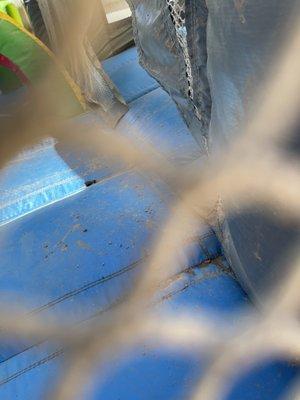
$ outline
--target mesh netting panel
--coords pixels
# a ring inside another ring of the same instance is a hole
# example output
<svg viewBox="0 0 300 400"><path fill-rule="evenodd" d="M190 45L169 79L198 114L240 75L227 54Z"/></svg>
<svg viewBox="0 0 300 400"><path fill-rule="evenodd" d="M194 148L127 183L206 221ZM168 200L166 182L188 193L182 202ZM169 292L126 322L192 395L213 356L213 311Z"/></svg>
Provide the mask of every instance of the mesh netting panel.
<svg viewBox="0 0 300 400"><path fill-rule="evenodd" d="M190 98L193 104L196 115L201 120L201 116L194 102L193 78L191 61L188 48L187 38L187 34L185 20L185 0L166 0L167 2L171 17L175 27L176 32L176 36L179 43L183 52L184 59L186 68L186 74L188 87L187 92L188 97Z"/></svg>

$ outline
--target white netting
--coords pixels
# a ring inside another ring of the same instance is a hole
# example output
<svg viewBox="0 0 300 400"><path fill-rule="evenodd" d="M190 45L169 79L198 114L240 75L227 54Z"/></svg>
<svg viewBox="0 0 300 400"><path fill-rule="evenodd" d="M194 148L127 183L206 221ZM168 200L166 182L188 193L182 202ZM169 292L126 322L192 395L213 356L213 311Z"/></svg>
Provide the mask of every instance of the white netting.
<svg viewBox="0 0 300 400"><path fill-rule="evenodd" d="M186 69L187 84L188 84L187 94L194 106L195 113L198 119L201 119L201 116L194 102L193 78L191 60L188 48L187 38L187 34L185 18L185 0L166 0L169 8L170 14L176 30L176 36L179 43L183 52Z"/></svg>

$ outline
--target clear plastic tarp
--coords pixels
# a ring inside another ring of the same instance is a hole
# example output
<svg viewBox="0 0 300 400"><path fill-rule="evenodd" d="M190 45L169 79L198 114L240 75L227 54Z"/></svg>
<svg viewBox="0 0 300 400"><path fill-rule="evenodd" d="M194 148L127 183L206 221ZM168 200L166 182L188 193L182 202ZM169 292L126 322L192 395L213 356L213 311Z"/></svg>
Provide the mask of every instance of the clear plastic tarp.
<svg viewBox="0 0 300 400"><path fill-rule="evenodd" d="M68 70L75 81L79 86L88 101L101 106L105 112L109 112L112 114L118 113L126 107L121 107L123 101L112 83L104 72L89 40L89 30L96 13L99 26L105 24L105 16L100 2L93 2L90 8L86 5L82 8L82 2L71 0L38 0L39 7L48 33L51 45L55 52L63 55ZM80 12L80 24L73 25L70 21L73 17L76 21ZM99 3L97 8L94 6ZM72 32L68 32L71 28Z"/></svg>

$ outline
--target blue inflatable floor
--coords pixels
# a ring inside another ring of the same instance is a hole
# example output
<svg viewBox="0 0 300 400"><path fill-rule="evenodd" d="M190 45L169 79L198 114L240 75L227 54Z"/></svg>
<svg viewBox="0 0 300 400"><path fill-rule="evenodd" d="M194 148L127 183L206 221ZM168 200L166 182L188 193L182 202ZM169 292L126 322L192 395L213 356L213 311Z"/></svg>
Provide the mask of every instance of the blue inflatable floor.
<svg viewBox="0 0 300 400"><path fill-rule="evenodd" d="M25 302L28 309L45 316L49 314L67 315L74 323L82 321L108 309L129 289L150 255L155 234L165 221L174 197L165 184L146 177L134 169L125 169L120 165L111 166L106 159L91 159L86 153L76 154L65 151L62 145L50 139L38 147L21 155L2 171L0 177L0 240L1 244L0 295L2 301ZM203 156L182 120L172 100L138 64L136 50L132 48L104 62L104 67L129 104L129 111L121 120L117 129L124 135L134 139L140 145L150 143L162 155L177 165L193 162L200 167ZM198 314L204 311L216 316L222 315L234 324L241 310L252 305L236 280L222 253L222 248L211 228L207 227L204 233L192 232L189 247L190 257L183 268L165 290L157 304L158 309L168 306L174 311L183 306ZM95 380L93 399L118 400L182 400L187 398L195 382L204 371L207 360L163 349L141 346L107 366L112 372L100 388ZM59 376L64 360L63 350L47 343L3 343L0 347L0 398L4 400L44 400L44 394ZM261 400L280 399L297 373L296 368L278 360L268 364L258 365L233 388L229 400ZM102 124L98 116L89 113L78 120L84 130L86 124Z"/></svg>

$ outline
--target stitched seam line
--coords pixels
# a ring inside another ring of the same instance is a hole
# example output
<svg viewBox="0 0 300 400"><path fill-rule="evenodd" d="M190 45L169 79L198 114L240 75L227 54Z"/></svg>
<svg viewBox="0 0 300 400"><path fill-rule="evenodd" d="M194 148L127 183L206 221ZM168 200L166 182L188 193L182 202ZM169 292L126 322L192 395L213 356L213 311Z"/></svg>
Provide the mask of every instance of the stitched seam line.
<svg viewBox="0 0 300 400"><path fill-rule="evenodd" d="M63 301L82 293L85 291L102 284L110 280L134 269L144 260L148 257L144 257L131 264L120 270L97 280L89 283L79 288L69 292L63 296L53 300L50 302L30 312L29 315L32 315L54 306L58 304Z"/></svg>
<svg viewBox="0 0 300 400"><path fill-rule="evenodd" d="M31 371L36 368L47 363L60 356L64 353L64 349L59 349L59 350L40 360L34 363L29 366L18 371L5 379L0 381L0 387L16 379L26 373ZM157 302L160 303L169 298L183 291L189 287L205 280L206 279L211 279L220 276L225 271L220 271L213 273L215 272L205 274L202 278L192 280L189 284L185 285L182 289L176 290L166 295L160 300ZM213 262L213 260L207 260L198 264L192 268L198 268L204 265L209 261ZM186 268L183 272L179 273L179 275L187 272L190 268ZM96 314L95 314L88 319L94 318ZM107 309L106 310L110 309L113 305ZM218 256L216 260L219 258Z"/></svg>
<svg viewBox="0 0 300 400"><path fill-rule="evenodd" d="M59 356L63 354L64 351L65 350L61 349L40 360L21 370L20 370L7 378L0 381L0 386L2 386L16 379L22 375L46 363L51 361Z"/></svg>

